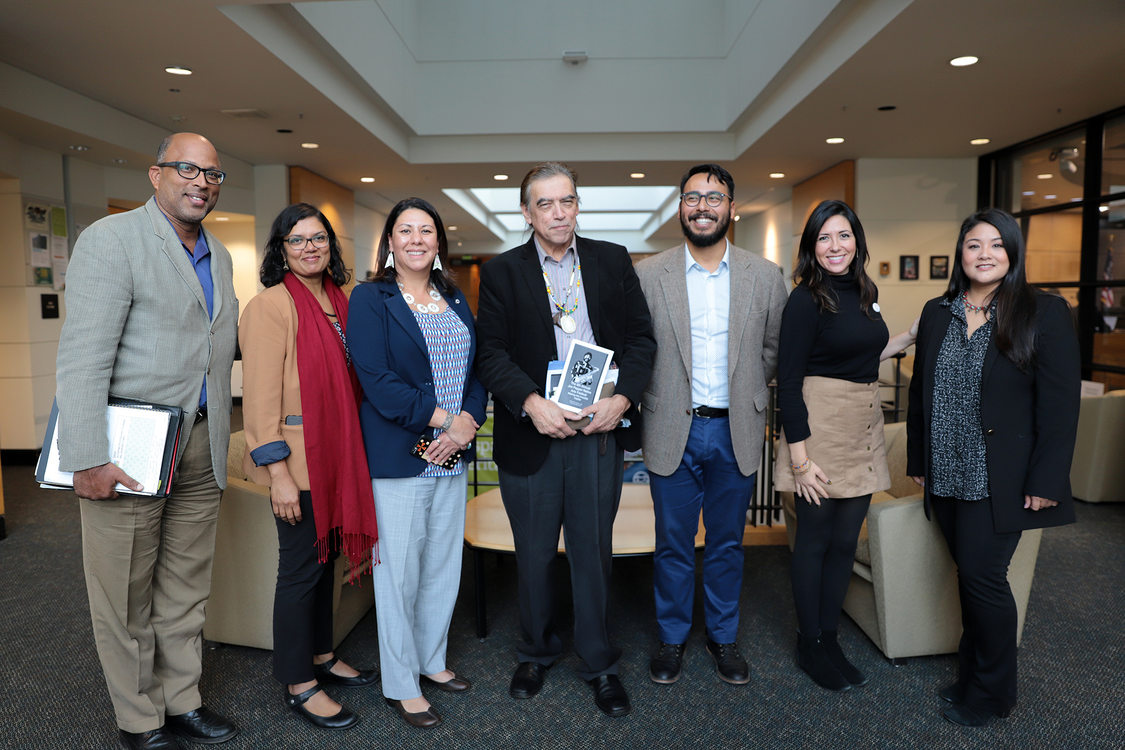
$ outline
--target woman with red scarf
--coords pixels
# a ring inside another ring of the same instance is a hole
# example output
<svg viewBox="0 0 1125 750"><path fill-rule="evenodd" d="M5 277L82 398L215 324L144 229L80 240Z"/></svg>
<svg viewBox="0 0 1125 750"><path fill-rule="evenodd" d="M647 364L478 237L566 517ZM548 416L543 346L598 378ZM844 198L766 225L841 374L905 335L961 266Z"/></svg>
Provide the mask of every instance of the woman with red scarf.
<svg viewBox="0 0 1125 750"><path fill-rule="evenodd" d="M285 208L273 223L259 275L266 289L248 303L240 321L239 337L244 369L243 415L247 445L246 467L251 480L268 485L279 538L279 566L274 605L274 676L285 685L285 704L317 728L348 729L360 718L327 695L321 686L359 687L373 684L379 676L375 670L357 671L334 656L332 638L332 561L342 550L357 573L372 561L377 536L376 515L357 411L359 388L346 344L347 300L341 288L349 280L334 231L325 216L312 205L301 203Z"/></svg>

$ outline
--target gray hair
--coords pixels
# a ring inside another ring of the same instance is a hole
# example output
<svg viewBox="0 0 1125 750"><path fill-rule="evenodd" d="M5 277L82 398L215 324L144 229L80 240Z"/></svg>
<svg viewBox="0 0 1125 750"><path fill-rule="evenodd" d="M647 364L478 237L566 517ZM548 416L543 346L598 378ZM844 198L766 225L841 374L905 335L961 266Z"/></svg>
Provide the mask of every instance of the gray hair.
<svg viewBox="0 0 1125 750"><path fill-rule="evenodd" d="M577 191L577 175L567 164L560 162L550 161L541 163L532 168L523 178L520 188L520 204L524 206L528 205L530 184L535 181L559 175L565 175Z"/></svg>

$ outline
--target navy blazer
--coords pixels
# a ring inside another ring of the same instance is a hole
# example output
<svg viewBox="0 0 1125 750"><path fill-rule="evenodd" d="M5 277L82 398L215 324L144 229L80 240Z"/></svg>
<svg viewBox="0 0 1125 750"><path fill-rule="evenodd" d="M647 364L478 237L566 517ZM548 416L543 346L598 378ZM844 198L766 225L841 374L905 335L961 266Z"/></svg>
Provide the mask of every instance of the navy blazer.
<svg viewBox="0 0 1125 750"><path fill-rule="evenodd" d="M1033 366L1025 373L997 350L994 334L988 346L982 369L980 400L981 429L984 435L994 529L999 534L1066 524L1076 520L1069 479L1077 427L1080 392L1080 360L1077 340L1066 301L1054 295L1036 293L1037 309L1035 319L1036 355ZM925 508L929 517L930 428L935 365L953 313L941 303L940 297L926 303L920 321L908 408L907 475L926 477ZM1023 508L1025 493L1053 500L1059 505L1037 511Z"/></svg>
<svg viewBox="0 0 1125 750"><path fill-rule="evenodd" d="M363 391L360 418L370 473L373 478L408 477L418 476L427 468L427 462L410 454L420 435L430 430L429 423L437 404L431 364L424 338L415 318L394 281L378 281L358 285L350 296L347 338L352 360ZM476 335L472 312L460 290L445 299L461 318L469 332L471 340L462 406L480 425L485 421L487 393L475 376L473 364L476 350ZM476 441L466 451L465 460L472 460Z"/></svg>

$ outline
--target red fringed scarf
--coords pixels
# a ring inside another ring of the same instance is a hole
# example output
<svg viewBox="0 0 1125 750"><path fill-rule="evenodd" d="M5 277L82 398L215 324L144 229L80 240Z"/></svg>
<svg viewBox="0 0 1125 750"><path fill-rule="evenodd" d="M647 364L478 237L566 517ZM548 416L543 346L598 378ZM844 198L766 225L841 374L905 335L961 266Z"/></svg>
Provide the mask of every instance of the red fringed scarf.
<svg viewBox="0 0 1125 750"><path fill-rule="evenodd" d="M369 561L378 565L378 556L374 549L378 538L376 515L371 483L358 416L360 387L353 369L347 364L339 335L308 288L289 272L283 280L294 302L298 317L296 347L306 456L317 537L318 559L324 563L336 542L350 563L349 580L354 582ZM346 331L347 298L325 273L324 286L341 327Z"/></svg>

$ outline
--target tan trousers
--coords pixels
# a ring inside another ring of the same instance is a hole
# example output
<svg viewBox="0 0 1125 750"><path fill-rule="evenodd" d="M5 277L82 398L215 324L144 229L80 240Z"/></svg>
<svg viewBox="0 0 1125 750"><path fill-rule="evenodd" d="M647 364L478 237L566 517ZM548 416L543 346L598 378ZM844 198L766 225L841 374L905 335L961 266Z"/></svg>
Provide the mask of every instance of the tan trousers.
<svg viewBox="0 0 1125 750"><path fill-rule="evenodd" d="M206 418L193 424L184 454L174 476L172 497L158 498L121 495L117 500L96 501L80 498L84 569L96 646L120 730L137 733L162 727L166 713L176 715L199 709L204 609L210 590L212 560L221 492L214 478Z"/></svg>

